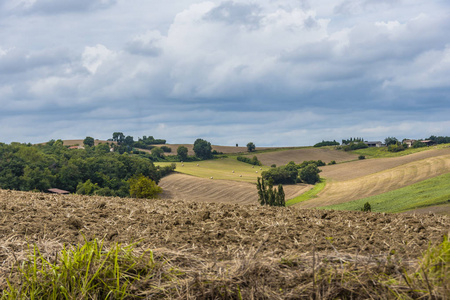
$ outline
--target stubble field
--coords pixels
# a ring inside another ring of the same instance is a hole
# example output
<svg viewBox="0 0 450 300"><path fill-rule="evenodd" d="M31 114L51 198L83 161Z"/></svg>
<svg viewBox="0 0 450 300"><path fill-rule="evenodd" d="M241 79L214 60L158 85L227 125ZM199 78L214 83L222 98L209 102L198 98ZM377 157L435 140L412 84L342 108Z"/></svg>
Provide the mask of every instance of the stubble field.
<svg viewBox="0 0 450 300"><path fill-rule="evenodd" d="M137 255L151 249L156 260L161 260L173 276L170 280L161 275L145 279L145 285L138 281L130 286L130 291L147 299L154 298L184 299L188 298L213 299L241 298L246 299L279 299L320 298L329 299L342 297L383 299L392 298L398 293L416 297L429 293L423 280L423 290L413 291L407 287L416 282L407 283L400 274L413 274L419 267L419 259L430 243L434 245L440 242L450 226L448 217L431 215L394 215L354 212L325 211L211 203L192 203L174 200L147 200L93 197L72 195L65 196L0 190L0 212L2 220L0 224L0 289L7 289L6 280L12 272L11 284L20 284L14 268L30 259L28 254L33 245L37 246L42 256L51 261L57 260L57 254L62 248L96 239L103 239L105 248L137 242L135 249ZM434 285L431 292L439 299L444 299L445 291Z"/></svg>

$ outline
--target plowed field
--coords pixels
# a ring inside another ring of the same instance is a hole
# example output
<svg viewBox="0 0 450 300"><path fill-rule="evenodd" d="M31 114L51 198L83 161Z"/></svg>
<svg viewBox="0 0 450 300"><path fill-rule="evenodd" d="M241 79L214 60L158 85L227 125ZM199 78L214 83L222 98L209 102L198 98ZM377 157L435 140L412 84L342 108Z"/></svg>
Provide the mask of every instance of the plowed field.
<svg viewBox="0 0 450 300"><path fill-rule="evenodd" d="M327 163L333 160L337 162L349 161L357 159L359 155L348 153L348 152L331 149L323 148L301 148L299 149L287 150L263 153L257 155L258 159L265 165L270 166L275 163L278 166L284 165L292 161L298 164L304 161L315 160L321 160Z"/></svg>
<svg viewBox="0 0 450 300"><path fill-rule="evenodd" d="M229 297L237 298L237 292L245 299L257 298L283 299L310 298L319 293L323 299L341 298L346 295L363 295L365 289L374 289L378 283L362 275L369 269L395 273L400 265L412 268L417 265L417 259L430 243L440 242L450 227L449 218L431 215L394 215L354 212L324 211L210 203L191 203L173 200L148 200L109 198L69 195L63 196L0 190L0 290L6 287L6 279L15 265L26 261L30 245L36 245L40 249L42 256L52 261L64 244L68 246L96 238L104 239L106 248L117 242L125 244L138 240L137 249L155 249L154 258L164 257L169 265L178 271L180 278L172 282L171 298L225 299ZM360 272L357 280L342 280L320 270L326 265L334 265L331 269L337 272L350 265L353 272ZM156 278L147 286L133 286L136 290L143 289L148 293L157 293L161 279ZM320 273L328 280L319 280Z"/></svg>
<svg viewBox="0 0 450 300"><path fill-rule="evenodd" d="M323 206L341 203L376 195L404 187L420 181L450 172L450 155L441 155L415 161L390 169L380 172L371 174L372 167L364 171L370 175L359 177L353 179L342 181L332 181L328 182L324 190L318 194L318 197L298 204L299 207L308 208ZM400 162L405 162L405 160L400 160L397 158L391 164L390 159L387 161L380 159L373 159L374 163L367 161L370 165L376 166L375 162L380 161L379 168L385 168L389 165L394 165ZM427 151L419 154L431 154L440 152ZM410 160L419 157L414 155ZM326 172L320 173L325 177ZM351 169L347 169L349 173ZM346 167L343 164L342 168Z"/></svg>
<svg viewBox="0 0 450 300"><path fill-rule="evenodd" d="M450 148L444 148L446 149L429 150L408 155L390 158L382 158L361 160L349 162L344 164L340 164L321 167L322 172L319 176L338 181L343 181L360 177L379 172L424 159L439 156L450 154Z"/></svg>
<svg viewBox="0 0 450 300"><path fill-rule="evenodd" d="M164 191L161 197L165 199L170 199L191 201L200 202L217 202L243 204L257 204L258 198L256 187L254 183L230 181L224 180L213 180L181 174L172 174L162 179L159 184ZM285 185L284 190L286 195L286 199L291 199L311 189L312 185L300 184L295 185Z"/></svg>

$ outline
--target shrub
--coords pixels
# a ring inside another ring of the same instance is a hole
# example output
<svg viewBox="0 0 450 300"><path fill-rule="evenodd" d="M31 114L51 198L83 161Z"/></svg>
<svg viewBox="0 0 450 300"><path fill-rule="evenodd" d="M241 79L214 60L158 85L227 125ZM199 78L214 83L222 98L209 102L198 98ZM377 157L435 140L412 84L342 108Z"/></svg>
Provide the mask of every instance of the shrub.
<svg viewBox="0 0 450 300"><path fill-rule="evenodd" d="M363 207L362 209L361 207L361 211L366 212L371 212L371 206L369 202L366 202Z"/></svg>
<svg viewBox="0 0 450 300"><path fill-rule="evenodd" d="M392 144L388 146L388 151L393 152L399 152L404 150L407 148L402 144L398 143L396 144Z"/></svg>
<svg viewBox="0 0 450 300"><path fill-rule="evenodd" d="M337 143L334 139L334 141L323 141L315 144L314 147L330 146L339 145L340 145L338 141Z"/></svg>
<svg viewBox="0 0 450 300"><path fill-rule="evenodd" d="M368 145L363 142L353 143L352 141L349 145L342 147L345 150L343 151L348 151L360 149L368 148Z"/></svg>
<svg viewBox="0 0 450 300"><path fill-rule="evenodd" d="M277 167L276 164L272 164L271 167L272 168L276 168Z"/></svg>
<svg viewBox="0 0 450 300"><path fill-rule="evenodd" d="M416 141L412 144L412 148L416 148L425 147L427 146L426 143L424 143L420 141Z"/></svg>
<svg viewBox="0 0 450 300"><path fill-rule="evenodd" d="M328 165L333 165L337 163L335 162L337 161L333 160L329 162Z"/></svg>
<svg viewBox="0 0 450 300"><path fill-rule="evenodd" d="M162 146L160 147L164 152L168 153L172 153L170 152L172 151L170 147L166 146Z"/></svg>
<svg viewBox="0 0 450 300"><path fill-rule="evenodd" d="M360 160L366 159L365 158L365 156L363 155L361 155L357 158Z"/></svg>
<svg viewBox="0 0 450 300"><path fill-rule="evenodd" d="M261 166L262 164L258 159L256 156L253 156L251 160L250 158L243 156L238 156L237 159L239 161L254 165Z"/></svg>
<svg viewBox="0 0 450 300"><path fill-rule="evenodd" d="M136 198L156 198L162 191L162 189L158 186L157 186L155 182L149 178L141 174L142 175L136 176L134 176L128 180L128 181L130 185L130 196Z"/></svg>

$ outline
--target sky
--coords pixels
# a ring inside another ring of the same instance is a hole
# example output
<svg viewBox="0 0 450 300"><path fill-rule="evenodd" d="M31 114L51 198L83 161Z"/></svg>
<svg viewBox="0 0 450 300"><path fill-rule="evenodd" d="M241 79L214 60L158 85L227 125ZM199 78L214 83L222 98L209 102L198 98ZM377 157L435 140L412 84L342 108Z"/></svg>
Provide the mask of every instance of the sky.
<svg viewBox="0 0 450 300"><path fill-rule="evenodd" d="M387 137L406 138L425 138L431 135L450 136L450 0L264 0L210 1L188 0L169 1L153 0L0 0L0 142L43 142L53 139L84 139L87 135L99 139L110 139L114 131L135 137L150 136L166 139L168 143L192 143L198 138L203 138L215 145L245 145L251 141L257 146L304 146L327 140L362 137L366 140L383 140Z"/></svg>

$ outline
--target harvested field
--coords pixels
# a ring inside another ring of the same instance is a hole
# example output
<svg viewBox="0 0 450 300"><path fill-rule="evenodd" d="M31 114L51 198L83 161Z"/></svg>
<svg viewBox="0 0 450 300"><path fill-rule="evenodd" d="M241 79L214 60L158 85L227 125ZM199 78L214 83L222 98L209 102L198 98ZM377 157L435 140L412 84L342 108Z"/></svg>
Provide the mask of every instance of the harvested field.
<svg viewBox="0 0 450 300"><path fill-rule="evenodd" d="M404 156L389 158L383 158L359 160L346 163L320 167L322 171L320 174L321 177L338 181L343 181L353 179L393 168L413 162L428 158L450 154L450 148L446 148L444 149L433 149Z"/></svg>
<svg viewBox="0 0 450 300"><path fill-rule="evenodd" d="M164 193L160 196L164 199L170 199L200 202L216 202L242 204L257 204L258 198L257 192L255 184L247 182L240 182L224 180L213 180L181 174L171 174L160 181L159 186L163 187ZM296 185L285 185L284 190L286 195L286 199L291 199L309 190L313 186L304 184L298 184Z"/></svg>
<svg viewBox="0 0 450 300"><path fill-rule="evenodd" d="M64 247L98 238L103 239L107 249L118 243L126 244L137 241L136 250L138 254L153 248L155 260L163 261L168 270L175 270L174 279L168 279L162 274L131 285L130 291L150 298L195 299L227 299L232 298L255 299L334 298L377 299L394 298L394 290L417 299L429 293L425 283L414 293L399 275L418 269L418 259L430 243L435 244L440 242L450 226L447 216L401 214L395 215L355 212L325 211L210 203L191 203L173 200L146 200L94 197L71 195L54 195L0 190L0 211L2 219L0 226L0 290L6 288L6 280L14 266L28 260L29 246L36 245L42 256L51 261L55 261L57 252ZM445 289L432 284L431 291L436 299L445 299ZM12 276L12 284L18 284L18 277ZM387 280L388 276L395 276L396 281ZM428 283L434 284L431 277Z"/></svg>
<svg viewBox="0 0 450 300"><path fill-rule="evenodd" d="M304 148L271 152L257 154L258 159L265 165L270 166L275 163L278 166L284 165L292 161L298 164L304 161L315 160L321 160L327 163L333 160L337 162L349 161L357 159L358 155L343 151L325 148Z"/></svg>
<svg viewBox="0 0 450 300"><path fill-rule="evenodd" d="M223 146L216 145L212 145L212 150L214 151L215 150L220 153L221 152L225 154L247 153L247 147ZM193 150L193 144L163 144L159 145L153 145L158 147L165 146L171 148L171 152L169 153L164 153L167 155L176 155L178 147L181 146L185 146L188 150L188 155L195 155L195 154ZM257 150L273 149L277 149L279 148L263 147L257 147Z"/></svg>
<svg viewBox="0 0 450 300"><path fill-rule="evenodd" d="M344 181L332 181L328 182L324 190L317 195L317 198L312 199L298 204L298 207L307 208L319 207L329 205L337 204L368 197L380 194L397 189L440 175L450 172L450 154L435 156L420 160L416 160L397 167L373 174ZM430 151L417 153L418 154L425 154ZM379 161L379 158L373 161ZM320 175L324 175L325 171Z"/></svg>

